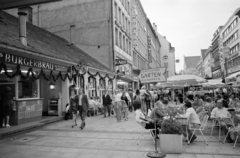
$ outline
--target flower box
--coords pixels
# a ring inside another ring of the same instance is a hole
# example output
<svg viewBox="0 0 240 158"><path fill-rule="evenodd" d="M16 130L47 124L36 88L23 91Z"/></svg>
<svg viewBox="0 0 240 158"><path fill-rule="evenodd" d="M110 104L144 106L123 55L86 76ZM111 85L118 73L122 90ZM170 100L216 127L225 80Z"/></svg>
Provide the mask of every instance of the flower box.
<svg viewBox="0 0 240 158"><path fill-rule="evenodd" d="M178 154L182 153L183 135L181 134L160 134L160 151L167 154Z"/></svg>

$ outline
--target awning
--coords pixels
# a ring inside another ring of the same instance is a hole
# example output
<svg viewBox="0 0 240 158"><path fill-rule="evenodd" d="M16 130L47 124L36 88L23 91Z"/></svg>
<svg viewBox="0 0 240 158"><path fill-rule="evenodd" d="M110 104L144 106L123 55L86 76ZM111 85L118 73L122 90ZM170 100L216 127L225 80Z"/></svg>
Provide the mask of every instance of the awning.
<svg viewBox="0 0 240 158"><path fill-rule="evenodd" d="M225 83L228 84L236 84L237 82L237 77L239 76L240 77L240 72L235 72L237 73L234 73L229 76L225 78ZM240 78L238 79L240 80ZM239 81L239 83L240 83L240 82Z"/></svg>
<svg viewBox="0 0 240 158"><path fill-rule="evenodd" d="M222 88L230 86L229 85L222 83L222 79L211 79L213 80L208 80L208 82L201 84L204 86L202 87L213 88Z"/></svg>

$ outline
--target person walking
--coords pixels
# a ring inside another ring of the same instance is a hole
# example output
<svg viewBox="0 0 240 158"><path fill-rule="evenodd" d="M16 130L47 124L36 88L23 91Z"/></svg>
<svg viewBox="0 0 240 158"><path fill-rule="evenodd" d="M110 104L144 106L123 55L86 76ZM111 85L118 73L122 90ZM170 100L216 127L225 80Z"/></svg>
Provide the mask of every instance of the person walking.
<svg viewBox="0 0 240 158"><path fill-rule="evenodd" d="M13 95L10 87L7 86L5 89L5 90L1 97L2 97L1 113L2 121L2 127L6 127L9 128L10 126L9 124L10 116L12 108L11 105L12 107L14 103L13 100Z"/></svg>
<svg viewBox="0 0 240 158"><path fill-rule="evenodd" d="M129 101L126 95L126 92L125 91L122 93L121 100L125 101L125 104L123 104L123 114L126 121L128 120L128 113Z"/></svg>
<svg viewBox="0 0 240 158"><path fill-rule="evenodd" d="M104 117L102 118L106 118L106 114L108 110L108 117L110 117L110 111L111 113L110 106L112 101L109 95L107 90L105 90L105 94L102 96L104 111Z"/></svg>
<svg viewBox="0 0 240 158"><path fill-rule="evenodd" d="M78 104L79 100L78 102L78 96L77 98L76 92L73 88L71 91L70 102L70 110L72 114L73 123L72 128L75 126L77 126L77 118Z"/></svg>
<svg viewBox="0 0 240 158"><path fill-rule="evenodd" d="M80 128L82 129L86 126L85 119L86 116L89 108L89 104L88 100L87 95L86 96L83 92L83 88L80 88L79 90L79 94L78 98L79 100L78 106L79 114L81 120L81 124Z"/></svg>
<svg viewBox="0 0 240 158"><path fill-rule="evenodd" d="M131 102L129 102L129 111L132 112L133 110L133 103L132 105L133 95L134 95L132 89L127 90L130 91L128 93L131 100Z"/></svg>

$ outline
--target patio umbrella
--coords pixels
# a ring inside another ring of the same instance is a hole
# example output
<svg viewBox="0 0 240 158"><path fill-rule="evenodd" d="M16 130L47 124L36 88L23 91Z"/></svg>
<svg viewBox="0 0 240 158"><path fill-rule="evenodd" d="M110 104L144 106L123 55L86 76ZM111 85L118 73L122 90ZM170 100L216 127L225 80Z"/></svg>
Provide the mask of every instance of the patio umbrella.
<svg viewBox="0 0 240 158"><path fill-rule="evenodd" d="M176 76L172 76L168 78L167 79L168 82L173 82L175 84L180 84L193 85L193 84L195 85L201 83L206 82L206 79L200 77L195 75L174 75Z"/></svg>
<svg viewBox="0 0 240 158"><path fill-rule="evenodd" d="M202 83L203 87L210 88L223 88L228 87L230 86L224 83L222 83L222 79L214 79L212 80L208 80L208 82L204 83Z"/></svg>

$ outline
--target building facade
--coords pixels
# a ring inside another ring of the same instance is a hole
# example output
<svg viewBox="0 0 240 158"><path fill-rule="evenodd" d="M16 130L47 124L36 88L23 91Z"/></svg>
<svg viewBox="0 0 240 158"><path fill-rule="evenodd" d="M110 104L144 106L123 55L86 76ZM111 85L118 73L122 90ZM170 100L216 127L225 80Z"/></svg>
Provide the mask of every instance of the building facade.
<svg viewBox="0 0 240 158"><path fill-rule="evenodd" d="M161 67L165 67L167 72L166 73L166 78L169 77L174 76L175 74L175 48L171 46L171 43L167 41L166 37L161 35L158 32L158 37L160 41L161 45L160 51L160 55Z"/></svg>
<svg viewBox="0 0 240 158"><path fill-rule="evenodd" d="M221 30L220 35L220 50L227 47L230 49L230 53L229 51L227 56L224 56L223 54L222 61L222 65L221 63L222 68L224 71L225 77L237 72L240 71L240 66L239 45L240 41L239 34L240 26L239 19L240 13L240 9L239 7L229 19L226 23Z"/></svg>
<svg viewBox="0 0 240 158"><path fill-rule="evenodd" d="M201 57L199 56L187 56L189 57L184 56L184 60L183 73L186 74L196 74L196 68L198 64L201 60Z"/></svg>
<svg viewBox="0 0 240 158"><path fill-rule="evenodd" d="M211 55L213 60L212 71L212 78L214 79L221 78L223 74L221 73L223 72L221 68L220 59L219 47L220 41L220 32L222 28L222 26L219 26L218 28L213 35L212 43L211 44L212 48Z"/></svg>
<svg viewBox="0 0 240 158"><path fill-rule="evenodd" d="M202 73L203 71L202 77L206 79L211 79L212 77L211 61L212 57L211 56L211 52L212 50L211 45L207 50L203 50L203 52L201 49L202 53Z"/></svg>

